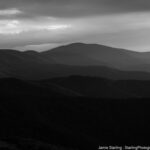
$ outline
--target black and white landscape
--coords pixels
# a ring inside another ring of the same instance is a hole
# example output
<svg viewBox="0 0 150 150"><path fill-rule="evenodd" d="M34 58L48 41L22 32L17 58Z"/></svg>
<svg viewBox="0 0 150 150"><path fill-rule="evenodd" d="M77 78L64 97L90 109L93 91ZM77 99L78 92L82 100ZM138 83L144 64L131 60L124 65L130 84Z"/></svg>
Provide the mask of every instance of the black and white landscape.
<svg viewBox="0 0 150 150"><path fill-rule="evenodd" d="M1 76L0 81L0 94L1 98L0 105L1 123L0 134L1 140L9 145L20 149L32 147L31 149L36 149L39 145L39 149L53 149L53 145L57 149L65 148L82 149L96 149L98 145L129 144L140 144L145 136L145 144L147 144L146 135L149 135L149 127L148 123L149 119L150 77L150 72L149 68L150 62L147 58L150 53L140 53L93 44L74 43L69 45L42 52L29 51L21 52L13 50L0 50L0 72Z"/></svg>
<svg viewBox="0 0 150 150"><path fill-rule="evenodd" d="M147 0L50 0L0 0L0 150L97 150L105 146L149 146L150 124L149 126L150 116L150 26L150 2Z"/></svg>

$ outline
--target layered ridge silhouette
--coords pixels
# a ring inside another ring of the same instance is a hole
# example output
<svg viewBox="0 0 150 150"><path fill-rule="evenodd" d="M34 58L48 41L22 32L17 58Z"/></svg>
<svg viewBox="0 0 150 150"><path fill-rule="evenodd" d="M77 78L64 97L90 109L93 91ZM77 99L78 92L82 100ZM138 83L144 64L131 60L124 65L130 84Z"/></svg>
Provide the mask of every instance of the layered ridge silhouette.
<svg viewBox="0 0 150 150"><path fill-rule="evenodd" d="M89 44L76 43L65 46L63 46L51 50L39 53L34 51L28 51L22 52L11 50L0 50L0 77L10 77L26 79L46 79L54 77L68 76L73 75L78 75L104 77L108 77L111 79L149 79L150 65L150 58L149 60L150 53L142 53L119 49L93 44Z"/></svg>
<svg viewBox="0 0 150 150"><path fill-rule="evenodd" d="M21 52L12 50L0 50L0 118L1 120L0 129L0 144L10 145L6 149L12 149L11 145L15 149L33 149L37 148L46 149L87 149L98 149L98 145L127 145L140 144L143 138L150 134L149 124L150 116L149 118L150 78L150 64L149 53L141 53L107 47L101 45L76 43L39 53L34 51ZM146 145L150 139L144 139ZM140 99L145 97L145 100Z"/></svg>
<svg viewBox="0 0 150 150"><path fill-rule="evenodd" d="M7 97L5 98L17 97L19 96L20 98L24 96L33 97L37 98L38 97L44 98L46 97L51 99L52 98L74 98L72 97L81 98L108 98L118 99L139 98L149 98L150 96L150 80L112 80L105 78L94 77L82 76L72 76L68 77L62 77L43 80L32 81L30 80L23 80L12 78L6 78L0 79L0 84L1 94L2 98Z"/></svg>

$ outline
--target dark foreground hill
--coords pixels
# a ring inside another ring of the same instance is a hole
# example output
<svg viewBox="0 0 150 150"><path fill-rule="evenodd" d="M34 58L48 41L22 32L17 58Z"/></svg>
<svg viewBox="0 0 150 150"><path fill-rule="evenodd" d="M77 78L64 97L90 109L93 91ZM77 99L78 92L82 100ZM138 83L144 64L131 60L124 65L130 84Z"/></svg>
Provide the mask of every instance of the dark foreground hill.
<svg viewBox="0 0 150 150"><path fill-rule="evenodd" d="M48 80L43 81L48 84L49 83L54 83L60 86L70 89L79 93L85 96L90 97L112 98L116 99L117 98L150 98L150 81L148 80L111 80L104 78L93 77L81 76L71 76L69 77L55 78Z"/></svg>
<svg viewBox="0 0 150 150"><path fill-rule="evenodd" d="M73 97L80 96L82 95L78 93L73 91L73 90L68 89L55 84L51 83L47 86L46 84L42 84L37 82L22 80L17 79L13 78L6 78L4 79L0 79L0 90L1 96L6 97L10 96L11 97L20 96L20 99L23 96L29 96L38 97L38 96L42 98L45 97L53 98L54 97Z"/></svg>
<svg viewBox="0 0 150 150"><path fill-rule="evenodd" d="M76 76L72 77L42 81L24 81L16 79L0 79L0 86L0 140L16 147L21 150L32 149L30 150L39 149L64 149L64 150L77 149L81 150L88 149L98 149L99 146L108 145L133 145L148 144L150 131L149 123L150 119L150 113L149 109L150 103L149 99L141 99L129 97L120 98L116 98L114 93L110 96L110 87L115 93L117 89L119 92L122 87L126 92L128 85L133 85L135 91L142 85L143 91L149 88L149 84L142 81L115 81L99 78L94 78ZM93 98L91 93L89 98L87 92L94 92L90 88L97 89L96 93L99 98ZM84 91L85 87L92 91ZM68 91L72 91L71 94L63 91ZM105 91L105 98L104 95L104 89L109 91L109 92ZM126 93L132 93L131 89ZM136 95L140 94L140 89L136 94ZM44 148L38 145L44 145ZM78 85L82 85L81 89ZM69 85L70 82L72 86Z"/></svg>
<svg viewBox="0 0 150 150"><path fill-rule="evenodd" d="M67 77L55 78L51 79L34 81L28 80L23 80L11 78L0 79L0 93L2 97L13 97L20 96L21 99L24 96L29 96L35 98L60 98L66 97L70 98L75 97L106 98L120 99L135 98L150 98L150 81L148 80L112 80L105 78L92 77L82 76L69 76L71 77Z"/></svg>

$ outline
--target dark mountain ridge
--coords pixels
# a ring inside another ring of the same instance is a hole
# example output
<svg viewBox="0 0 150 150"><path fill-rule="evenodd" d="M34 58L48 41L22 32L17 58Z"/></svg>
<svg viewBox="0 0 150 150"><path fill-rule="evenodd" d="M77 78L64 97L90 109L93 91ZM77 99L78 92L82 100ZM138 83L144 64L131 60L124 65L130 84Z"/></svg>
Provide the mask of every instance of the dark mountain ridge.
<svg viewBox="0 0 150 150"><path fill-rule="evenodd" d="M138 79L140 80L145 79L150 79L149 73L145 73L150 71L150 64L149 53L142 53L119 49L99 45L93 44L89 44L75 43L66 46L62 46L49 51L41 52L29 51L21 52L13 50L0 50L0 77L11 77L25 79L48 79L52 77L57 77L75 75L92 76L103 77L107 77L111 79Z"/></svg>
<svg viewBox="0 0 150 150"><path fill-rule="evenodd" d="M110 67L114 67L120 69L125 69L120 67L126 67L129 65L136 65L144 62L134 56L140 54L138 53L126 50L118 49L100 45L94 44L89 44L75 43L67 46L64 46L56 48L50 51L43 52L43 54L47 57L53 56L58 62L63 64L70 65L91 66L89 65L105 65Z"/></svg>
<svg viewBox="0 0 150 150"><path fill-rule="evenodd" d="M69 77L55 78L48 80L43 81L46 83L54 83L63 87L70 89L88 97L111 98L117 99L138 98L150 98L150 81L132 80L110 80L106 78L93 77L83 76L71 76Z"/></svg>
<svg viewBox="0 0 150 150"><path fill-rule="evenodd" d="M132 70L134 65L135 66L142 64L150 64L150 60L145 61L145 57L148 57L148 53L145 54L145 53L136 52L123 49L119 49L105 46L96 44L88 44L78 43L74 43L67 46L64 46L56 48L50 51L43 52L43 54L47 56L48 57L53 56L58 62L63 64L78 65L84 66L85 64L86 66L93 65L105 65L109 67L117 68L123 70L130 70L130 66ZM135 68L135 70L137 69L139 68ZM81 63L78 62L82 61L81 62Z"/></svg>
<svg viewBox="0 0 150 150"><path fill-rule="evenodd" d="M94 77L82 76L71 76L69 77L61 77L43 80L23 80L11 78L6 78L0 79L0 87L1 91L0 93L2 97L8 97L27 96L36 97L41 97L41 99L45 97L50 98L61 98L66 97L70 98L75 97L107 98L121 99L134 98L149 98L150 96L150 81L148 80L112 80L105 78Z"/></svg>
<svg viewBox="0 0 150 150"><path fill-rule="evenodd" d="M55 149L60 147L69 147L80 150L89 149L97 149L99 145L113 145L126 144L130 145L137 142L138 144L142 143L142 138L150 134L149 125L149 99L145 100L139 98L146 98L150 97L149 91L150 87L150 81L115 81L102 78L97 78L78 76L72 76L65 78L58 78L46 80L36 81L21 80L9 78L5 79L0 79L0 116L1 120L0 129L0 140L5 141L9 141L8 144L13 143L16 139L19 147L22 142L21 139L35 139L35 141L43 141L52 145L56 145ZM17 148L27 150L30 148L25 148L29 143L24 142L23 148ZM72 93L80 93L77 95L72 95L68 94L68 91L72 91ZM149 142L149 137L146 141L144 138L144 143ZM31 148L29 149L33 150L35 149ZM66 89L66 94L64 91ZM32 145L33 141L31 141Z"/></svg>

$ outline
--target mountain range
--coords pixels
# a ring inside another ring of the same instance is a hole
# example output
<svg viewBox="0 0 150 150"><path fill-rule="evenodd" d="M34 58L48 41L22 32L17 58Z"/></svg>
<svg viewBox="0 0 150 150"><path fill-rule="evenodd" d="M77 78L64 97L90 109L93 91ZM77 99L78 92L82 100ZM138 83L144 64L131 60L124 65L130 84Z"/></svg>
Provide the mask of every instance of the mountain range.
<svg viewBox="0 0 150 150"><path fill-rule="evenodd" d="M99 145L132 145L136 143L139 145L143 139L146 144L149 143L149 138L145 140L146 135L150 135L149 123L150 119L149 115L150 81L150 52L142 53L93 44L74 43L66 46L62 46L54 49L42 52L30 51L21 52L14 50L0 50L0 138L0 149L21 150L35 150L40 149L45 150L49 149L56 150L71 150L98 149Z"/></svg>
<svg viewBox="0 0 150 150"><path fill-rule="evenodd" d="M6 50L0 50L0 78L7 77L11 77L23 79L30 79L34 80L45 79L56 77L63 77L73 75L93 76L100 77L106 77L110 79L136 79L138 80L145 79L143 80L150 79L149 73L150 71L150 52L143 52L143 53L120 49L113 48L105 46L93 44L74 43L69 45L56 48L44 52L28 51L22 52L14 50L4 49Z"/></svg>
<svg viewBox="0 0 150 150"><path fill-rule="evenodd" d="M143 97L145 98L150 97L149 91L150 87L150 58L150 53L146 52L143 53L120 49L113 48L105 46L93 44L74 43L69 45L60 47L50 50L42 52L30 51L21 52L14 50L0 50L0 74L1 80L0 80L2 92L3 93L11 95L15 93L21 95L32 95L36 96L38 91L42 91L43 95L47 96L56 97L65 97L63 96L72 97L88 97L111 98L139 98Z"/></svg>

